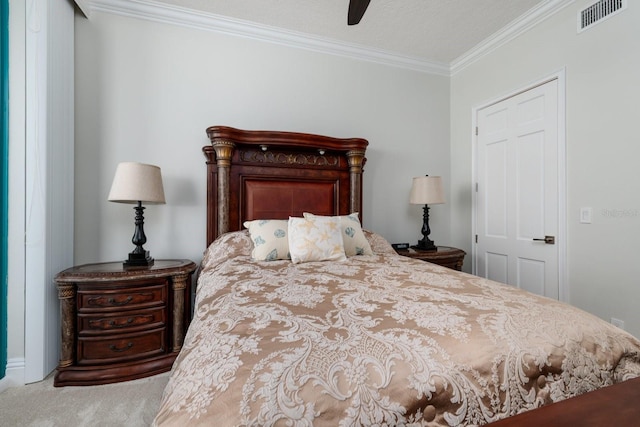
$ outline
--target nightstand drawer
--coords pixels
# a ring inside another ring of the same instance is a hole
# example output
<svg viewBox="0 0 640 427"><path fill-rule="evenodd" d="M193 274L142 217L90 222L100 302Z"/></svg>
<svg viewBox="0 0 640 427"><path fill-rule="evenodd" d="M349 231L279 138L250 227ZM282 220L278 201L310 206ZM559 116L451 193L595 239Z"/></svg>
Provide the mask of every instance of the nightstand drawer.
<svg viewBox="0 0 640 427"><path fill-rule="evenodd" d="M115 289L111 290L107 289L102 289L98 291L78 290L78 305L79 311L102 311L113 310L134 309L153 306L165 305L167 300L166 286L164 283L158 285L127 289L123 290Z"/></svg>
<svg viewBox="0 0 640 427"><path fill-rule="evenodd" d="M111 338L99 337L101 338L85 337L78 337L78 364L88 364L111 363L127 361L138 358L144 358L165 353L166 347L165 336L166 334L164 328L136 334L119 335L115 335Z"/></svg>
<svg viewBox="0 0 640 427"><path fill-rule="evenodd" d="M119 313L110 315L82 314L78 314L79 327L79 335L89 335L109 333L117 333L132 332L138 330L143 330L165 326L167 321L165 317L166 310L162 307L157 308L145 309L123 314Z"/></svg>

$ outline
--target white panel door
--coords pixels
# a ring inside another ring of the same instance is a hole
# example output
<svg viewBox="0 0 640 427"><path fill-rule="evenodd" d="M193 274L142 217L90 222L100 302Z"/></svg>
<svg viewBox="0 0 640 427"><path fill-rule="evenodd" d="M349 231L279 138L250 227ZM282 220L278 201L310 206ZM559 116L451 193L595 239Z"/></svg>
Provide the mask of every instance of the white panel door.
<svg viewBox="0 0 640 427"><path fill-rule="evenodd" d="M559 219L558 193L559 189L558 128L558 83L556 79L479 110L477 114L477 146L476 169L477 173L476 200L476 270L478 275L522 288L531 292L557 299L559 295L558 247L557 243Z"/></svg>

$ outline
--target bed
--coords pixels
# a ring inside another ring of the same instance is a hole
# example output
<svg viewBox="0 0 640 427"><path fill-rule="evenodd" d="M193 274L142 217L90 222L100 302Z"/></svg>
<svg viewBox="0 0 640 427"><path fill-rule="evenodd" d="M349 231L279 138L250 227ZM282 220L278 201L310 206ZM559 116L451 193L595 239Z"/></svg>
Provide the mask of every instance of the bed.
<svg viewBox="0 0 640 427"><path fill-rule="evenodd" d="M218 126L206 129L212 144L204 148L207 164L207 243L198 280L194 316L174 365L154 426L318 426L387 425L470 426L486 424L640 376L640 342L629 334L577 308L458 271L397 255L382 236L362 228L362 178L367 142L362 139L343 139L289 132L246 131Z"/></svg>

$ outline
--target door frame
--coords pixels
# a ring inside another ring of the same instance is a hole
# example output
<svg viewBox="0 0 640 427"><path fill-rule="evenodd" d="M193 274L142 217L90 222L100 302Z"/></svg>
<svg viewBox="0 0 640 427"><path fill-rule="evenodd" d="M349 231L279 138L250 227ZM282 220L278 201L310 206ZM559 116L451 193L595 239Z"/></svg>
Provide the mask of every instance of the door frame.
<svg viewBox="0 0 640 427"><path fill-rule="evenodd" d="M556 243L558 247L558 288L559 301L569 302L569 292L567 286L566 250L567 246L567 183L566 174L567 170L566 151L566 72L564 68L545 77L502 95L482 103L472 108L472 206L472 219L471 252L472 273L477 275L477 245L476 241L477 229L477 196L476 185L478 181L477 170L478 155L477 151L478 141L477 128L479 111L490 106L557 79L558 95L557 99L558 107L558 150L557 154L558 162L558 230Z"/></svg>

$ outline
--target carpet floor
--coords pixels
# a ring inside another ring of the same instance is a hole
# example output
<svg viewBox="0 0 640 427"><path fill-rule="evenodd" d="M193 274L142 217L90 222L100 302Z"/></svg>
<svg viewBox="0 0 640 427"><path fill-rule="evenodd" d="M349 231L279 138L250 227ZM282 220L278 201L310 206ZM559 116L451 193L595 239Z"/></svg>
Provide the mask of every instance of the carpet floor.
<svg viewBox="0 0 640 427"><path fill-rule="evenodd" d="M72 387L53 387L53 375L40 382L19 387L9 388L0 394L0 427L115 427L124 426L128 427L149 426L158 410L163 391L169 378L169 372L155 376L126 382L94 386Z"/></svg>

